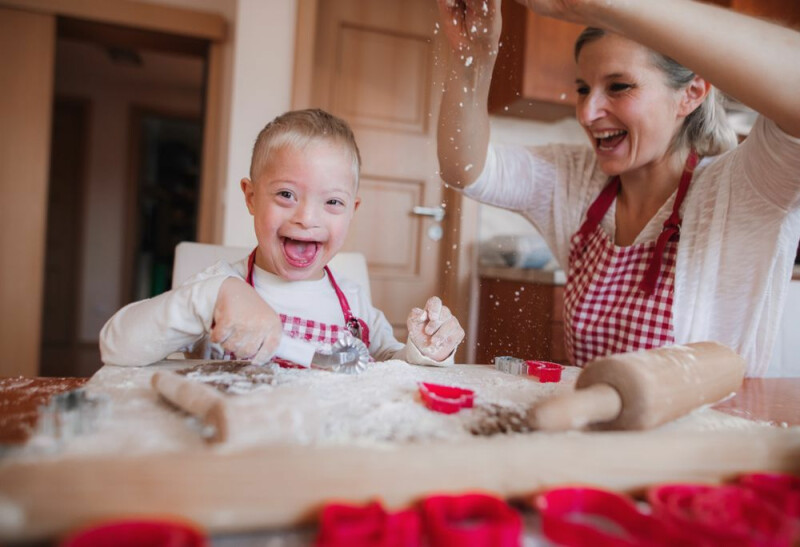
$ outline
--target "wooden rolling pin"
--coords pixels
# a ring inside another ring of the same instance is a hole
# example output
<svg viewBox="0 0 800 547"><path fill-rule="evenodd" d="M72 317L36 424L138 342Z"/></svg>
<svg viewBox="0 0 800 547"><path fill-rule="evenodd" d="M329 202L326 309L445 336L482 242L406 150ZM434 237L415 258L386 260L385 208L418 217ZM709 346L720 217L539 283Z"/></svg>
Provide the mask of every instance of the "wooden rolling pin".
<svg viewBox="0 0 800 547"><path fill-rule="evenodd" d="M648 429L679 417L703 405L714 403L734 393L741 385L744 376L745 362L740 356L724 345L714 342L702 342L683 345L669 346L656 349L614 355L597 359L587 364L577 379L574 392L553 397L533 408L530 417L531 425L536 429L552 431L578 429L588 426L598 429Z"/></svg>
<svg viewBox="0 0 800 547"><path fill-rule="evenodd" d="M174 405L198 418L205 426L213 428L211 436L206 439L211 442L222 442L226 440L229 432L227 412L226 396L212 386L185 377L170 371L158 371L152 375L151 383L156 392Z"/></svg>

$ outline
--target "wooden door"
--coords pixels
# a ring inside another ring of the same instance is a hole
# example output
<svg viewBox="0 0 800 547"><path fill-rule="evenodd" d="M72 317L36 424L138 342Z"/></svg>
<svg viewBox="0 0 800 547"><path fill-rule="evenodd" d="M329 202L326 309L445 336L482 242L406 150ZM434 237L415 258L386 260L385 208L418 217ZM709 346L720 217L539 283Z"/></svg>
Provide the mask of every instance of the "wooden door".
<svg viewBox="0 0 800 547"><path fill-rule="evenodd" d="M0 376L26 375L35 376L38 370L45 239L46 212L55 37L55 19L52 15L29 13L12 9L0 8L0 81L4 83L0 97L0 116L3 126L0 136L0 274L0 351L3 357L0 363Z"/></svg>
<svg viewBox="0 0 800 547"><path fill-rule="evenodd" d="M437 17L435 2L427 0L320 0L317 4L316 30L311 88L311 105L323 108L348 121L354 130L363 161L359 194L362 200L344 249L365 253L368 263L373 303L386 314L400 340L406 337L405 319L413 306L422 306L428 297L439 294L440 242L434 238L441 233L440 219L414 214L415 208L437 208L441 206L442 194L436 158L435 135L439 94L432 83L438 80L434 40Z"/></svg>

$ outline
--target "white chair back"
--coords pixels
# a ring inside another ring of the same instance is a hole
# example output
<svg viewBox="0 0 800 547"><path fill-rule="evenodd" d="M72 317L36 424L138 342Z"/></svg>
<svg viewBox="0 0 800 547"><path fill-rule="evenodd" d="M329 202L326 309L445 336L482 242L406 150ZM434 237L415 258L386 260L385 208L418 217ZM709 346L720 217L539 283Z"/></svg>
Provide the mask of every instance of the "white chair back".
<svg viewBox="0 0 800 547"><path fill-rule="evenodd" d="M190 277L221 260L230 263L236 262L247 256L253 249L246 247L228 246L191 242L182 242L176 245L172 279L172 288L177 287ZM369 297L370 293L370 287L366 260L363 254L355 252L340 252L330 261L329 266L335 276L345 277L363 286Z"/></svg>

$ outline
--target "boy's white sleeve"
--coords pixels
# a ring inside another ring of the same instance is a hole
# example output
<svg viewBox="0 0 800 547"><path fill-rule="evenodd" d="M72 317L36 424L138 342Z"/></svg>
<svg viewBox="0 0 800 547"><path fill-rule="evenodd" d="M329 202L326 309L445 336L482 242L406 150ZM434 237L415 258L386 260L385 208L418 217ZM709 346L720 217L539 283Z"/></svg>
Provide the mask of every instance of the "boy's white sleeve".
<svg viewBox="0 0 800 547"><path fill-rule="evenodd" d="M102 361L106 364L129 366L142 366L158 361L175 352L189 350L210 331L217 296L222 283L229 277L242 277L229 264L219 262L213 266L191 278L179 287L152 298L129 304L114 314L102 328L99 341Z"/></svg>
<svg viewBox="0 0 800 547"><path fill-rule="evenodd" d="M433 366L439 366L443 367L453 365L454 363L455 349L444 361L436 361L423 355L419 349L415 346L411 340L407 340L406 345L392 358L403 360L411 364Z"/></svg>

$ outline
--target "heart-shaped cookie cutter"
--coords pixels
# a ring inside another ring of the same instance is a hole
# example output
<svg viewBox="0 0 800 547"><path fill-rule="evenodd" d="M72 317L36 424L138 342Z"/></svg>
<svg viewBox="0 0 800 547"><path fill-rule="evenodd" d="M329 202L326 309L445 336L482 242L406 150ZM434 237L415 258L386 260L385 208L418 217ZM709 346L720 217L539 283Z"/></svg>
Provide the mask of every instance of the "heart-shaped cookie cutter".
<svg viewBox="0 0 800 547"><path fill-rule="evenodd" d="M463 408L471 408L474 403L474 391L469 389L423 382L419 382L419 392L423 402L427 408L433 411L449 414L457 412Z"/></svg>

